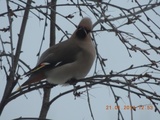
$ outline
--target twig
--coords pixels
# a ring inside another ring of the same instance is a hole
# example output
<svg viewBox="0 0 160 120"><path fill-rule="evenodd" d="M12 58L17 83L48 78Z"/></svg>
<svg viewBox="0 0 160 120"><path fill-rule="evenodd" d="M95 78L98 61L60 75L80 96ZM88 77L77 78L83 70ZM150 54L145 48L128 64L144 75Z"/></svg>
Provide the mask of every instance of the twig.
<svg viewBox="0 0 160 120"><path fill-rule="evenodd" d="M88 86L87 88L86 86L87 97L88 105L92 119L93 120L95 120L92 110L91 105L89 94L88 90ZM87 83L85 81L85 85L87 86Z"/></svg>

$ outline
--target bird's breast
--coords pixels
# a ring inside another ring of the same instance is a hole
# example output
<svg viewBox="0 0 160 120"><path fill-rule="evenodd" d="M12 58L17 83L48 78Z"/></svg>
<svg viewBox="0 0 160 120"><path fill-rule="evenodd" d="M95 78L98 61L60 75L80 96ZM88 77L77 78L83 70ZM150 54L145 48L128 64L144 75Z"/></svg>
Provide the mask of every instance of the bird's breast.
<svg viewBox="0 0 160 120"><path fill-rule="evenodd" d="M83 53L79 53L77 57L77 60L73 61L75 62L65 64L61 66L57 67L46 72L47 80L49 83L54 84L63 84L67 82L69 80L73 78L78 79L84 78L88 73L90 70L94 60L95 59L90 57L92 56L84 55Z"/></svg>

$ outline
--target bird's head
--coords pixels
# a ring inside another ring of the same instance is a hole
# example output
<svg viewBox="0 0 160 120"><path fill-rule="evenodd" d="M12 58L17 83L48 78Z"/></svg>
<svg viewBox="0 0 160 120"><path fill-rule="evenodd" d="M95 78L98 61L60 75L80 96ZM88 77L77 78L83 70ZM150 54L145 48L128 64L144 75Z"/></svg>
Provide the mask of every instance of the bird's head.
<svg viewBox="0 0 160 120"><path fill-rule="evenodd" d="M83 39L91 32L92 28L92 24L91 19L86 17L87 18L83 18L79 24L77 28L76 35L78 38Z"/></svg>

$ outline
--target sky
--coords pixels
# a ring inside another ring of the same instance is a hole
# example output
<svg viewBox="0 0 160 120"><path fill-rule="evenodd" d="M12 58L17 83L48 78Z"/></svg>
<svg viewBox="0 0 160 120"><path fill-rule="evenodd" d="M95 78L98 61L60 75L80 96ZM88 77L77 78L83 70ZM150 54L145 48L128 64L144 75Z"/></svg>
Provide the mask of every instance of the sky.
<svg viewBox="0 0 160 120"><path fill-rule="evenodd" d="M105 58L107 58L105 70L108 74L111 70L116 71L122 70L133 64L136 65L141 65L145 63L149 63L147 59L139 53L132 53L132 59L128 54L124 45L120 42L115 34L110 32L99 32L96 36L96 40L98 44L98 49L100 54ZM47 116L48 119L57 120L92 120L89 110L86 93L75 99L75 98L72 92L56 100L51 106L49 112ZM12 101L6 106L0 118L0 120L10 120L15 118L24 117L38 117L40 111L42 100L43 95L40 95L38 90L31 92L26 94L27 98L23 95ZM96 85L90 90L89 90L91 105L95 119L104 120L117 120L117 113L116 106L112 92L108 86ZM44 21L40 21L31 13L30 13L24 38L22 49L21 59L30 65L31 68L35 66L38 58L35 56L38 52L41 43L44 25ZM150 102L144 98L140 98L132 94L131 96L133 106L146 105L144 109L140 108L133 112L134 120L139 120L143 119L148 120L159 120L160 116L159 114L154 112L154 109L148 109L153 107ZM129 106L128 93L118 89L114 89L116 94L122 98L119 102L119 106L122 110L123 115L126 120L130 120L130 110L124 109ZM78 9L74 7L57 7L57 12L67 16L70 13L76 16L71 20L77 25L81 19L78 15ZM66 30L70 33L74 32L75 28L74 26L63 18L61 16L57 15L56 23L65 31ZM18 38L19 28L23 13L19 11L18 18L14 18L13 30L14 46ZM51 94L51 99L63 92L69 90L73 88L72 86L58 86L53 88ZM131 6L135 6L137 4L132 3L131 0L125 0L121 1L117 0L113 0L111 3L122 6L127 8L131 8ZM5 81L5 75L0 69L0 100L4 89ZM49 27L46 31L44 43L42 48L42 52L49 47ZM0 29L8 25L8 21L7 16L0 18ZM119 11L113 8L109 8L108 15L115 17L119 15ZM0 0L0 13L6 12L6 4L4 0ZM85 11L84 16L90 17L95 24L96 20L92 14L86 9L84 7L83 11ZM139 37L141 37L137 31L131 26L127 27L124 27L123 30L134 32ZM151 19L155 17L154 21L158 24L159 18L158 16L156 20L156 15L151 12L147 12L147 15L151 16ZM63 35L59 30L56 33L56 40L57 44ZM7 34L0 32L0 36L7 40L9 39ZM92 76L94 71L94 66L88 75L88 76ZM43 0L35 2L38 4L43 4L46 2ZM159 59L159 56L153 53L152 56L155 59ZM116 21L115 24L118 25L126 21ZM154 87L154 91L160 92L160 88ZM19 81L21 85L27 78L24 77L22 81ZM61 0L58 0L58 4L61 4L65 1ZM139 25L144 31L146 28L140 24ZM11 3L12 9L17 7ZM141 70L136 70L135 73L141 72ZM99 69L98 73L100 74L103 72ZM160 14L160 8L156 9ZM44 17L35 11L33 11L42 17ZM141 87L150 87L145 85ZM160 101L158 104L160 110ZM6 46L10 51L9 46ZM42 90L39 91L43 94ZM142 0L142 3L146 1ZM0 51L2 48L0 45ZM93 28L97 29L98 27ZM156 31L159 33L159 30ZM157 44L158 42L153 43Z"/></svg>

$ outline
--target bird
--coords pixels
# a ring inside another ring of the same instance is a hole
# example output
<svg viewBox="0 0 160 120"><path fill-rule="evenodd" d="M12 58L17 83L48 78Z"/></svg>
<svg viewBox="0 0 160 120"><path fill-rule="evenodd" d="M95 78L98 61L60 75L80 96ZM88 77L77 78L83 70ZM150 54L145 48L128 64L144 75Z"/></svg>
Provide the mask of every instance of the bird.
<svg viewBox="0 0 160 120"><path fill-rule="evenodd" d="M74 78L76 80L84 78L89 72L94 62L96 54L95 47L95 46L91 37L92 26L92 22L90 18L88 17L83 17L78 26L76 26L76 30L73 33L70 38L66 40L52 46L42 53L35 67L29 71L25 73L25 75L30 77L25 81L21 86L21 87L29 85L35 83L39 82L44 79L46 79L49 84L56 84L56 85L68 83L66 82Z"/></svg>

